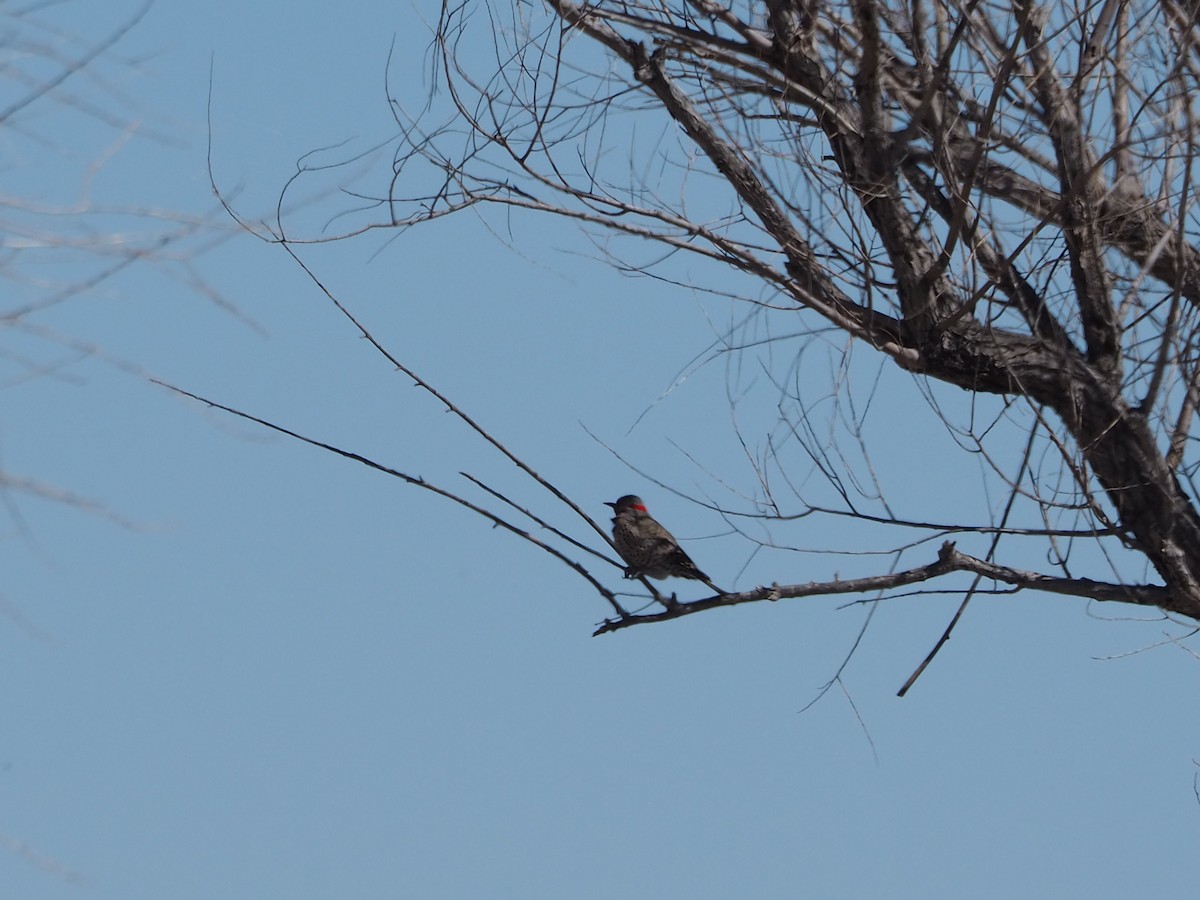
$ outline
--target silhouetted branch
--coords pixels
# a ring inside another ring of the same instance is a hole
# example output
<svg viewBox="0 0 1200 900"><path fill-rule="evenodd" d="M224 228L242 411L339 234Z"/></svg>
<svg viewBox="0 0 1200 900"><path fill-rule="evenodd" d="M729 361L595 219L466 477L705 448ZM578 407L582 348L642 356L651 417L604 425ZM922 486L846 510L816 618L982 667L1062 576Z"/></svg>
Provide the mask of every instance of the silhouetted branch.
<svg viewBox="0 0 1200 900"><path fill-rule="evenodd" d="M417 476L410 475L359 454L304 435L265 419L206 398L157 379L150 380L169 390L262 426L286 436L361 464L443 497L483 517L492 523L533 544L561 561L590 583L612 606L620 618L628 615L612 592L605 588L582 564L506 519L448 490Z"/></svg>
<svg viewBox="0 0 1200 900"><path fill-rule="evenodd" d="M665 621L713 609L763 601L776 601L816 596L873 593L923 582L958 571L969 572L1019 588L1108 602L1120 602L1160 607L1168 601L1166 588L1154 585L1127 585L1051 576L1002 566L962 554L952 542L946 542L939 552L937 560L927 565L895 573L829 582L816 582L800 585L780 585L760 586L748 591L679 603L659 613L633 615L606 621L595 630L594 635L609 633L636 625Z"/></svg>

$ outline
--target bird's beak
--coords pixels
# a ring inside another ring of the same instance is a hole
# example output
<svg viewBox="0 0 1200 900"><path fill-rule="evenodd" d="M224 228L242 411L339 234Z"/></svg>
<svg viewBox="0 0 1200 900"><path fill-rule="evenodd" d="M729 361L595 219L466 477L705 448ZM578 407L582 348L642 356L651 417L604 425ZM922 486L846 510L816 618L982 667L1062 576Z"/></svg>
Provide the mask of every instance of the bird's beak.
<svg viewBox="0 0 1200 900"><path fill-rule="evenodd" d="M604 505L607 505L615 509L616 503L614 502L606 502L608 501L604 502Z"/></svg>

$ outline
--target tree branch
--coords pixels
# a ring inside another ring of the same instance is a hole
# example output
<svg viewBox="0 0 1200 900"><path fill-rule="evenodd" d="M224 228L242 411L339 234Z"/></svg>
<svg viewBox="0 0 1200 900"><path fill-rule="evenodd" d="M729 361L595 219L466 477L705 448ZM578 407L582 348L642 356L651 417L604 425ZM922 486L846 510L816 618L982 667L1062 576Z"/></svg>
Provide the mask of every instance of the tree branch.
<svg viewBox="0 0 1200 900"><path fill-rule="evenodd" d="M815 596L878 592L927 581L957 571L971 572L985 578L1011 585L1020 590L1028 589L1107 602L1120 602L1159 607L1166 605L1168 592L1165 587L1154 585L1128 585L1100 582L1084 578L1066 578L1025 571L988 562L959 552L952 541L943 544L935 563L895 573L829 582L813 582L808 584L759 586L751 590L689 602L680 602L662 612L629 616L605 621L593 632L594 637L637 625L666 621L712 609L763 601L775 601Z"/></svg>

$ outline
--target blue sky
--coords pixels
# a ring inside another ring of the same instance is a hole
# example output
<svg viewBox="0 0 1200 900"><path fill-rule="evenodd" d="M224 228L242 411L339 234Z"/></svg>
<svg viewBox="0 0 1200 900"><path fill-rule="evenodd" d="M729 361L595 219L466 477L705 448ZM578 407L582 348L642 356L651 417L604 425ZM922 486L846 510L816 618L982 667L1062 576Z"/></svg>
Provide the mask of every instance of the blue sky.
<svg viewBox="0 0 1200 900"><path fill-rule="evenodd" d="M462 470L519 495L583 538L587 533L367 346L279 248L234 232L193 262L237 316L182 284L171 267L135 266L100 289L37 314L35 324L104 351L82 355L15 327L4 335L9 382L26 357L60 364L51 374L0 390L0 467L104 504L99 516L10 487L5 493L0 754L0 893L25 898L746 897L1184 896L1194 890L1200 807L1193 790L1200 727L1189 703L1200 685L1200 661L1177 644L1140 651L1178 630L1131 610L1036 594L976 599L948 647L904 701L894 694L952 616L960 596L914 596L882 604L838 686L804 712L850 651L867 611L835 597L742 607L592 639L606 606L564 566L429 493L168 394L150 375L465 492ZM713 492L712 471L747 490L753 483L730 425L724 361L704 366L668 392L732 314L712 297L610 271L574 229L548 219L514 219L510 248L491 233L509 223L465 215L402 235L305 249L304 257L384 344L602 520L616 495L639 492L719 584L820 580L886 567L886 560L833 554L856 538L836 523L800 521L788 537L810 552L748 556L719 518L633 473L588 433L685 494ZM383 93L384 66L394 38L393 89L423 101L429 6L158 2L118 49L134 65L104 69L140 128L95 176L94 202L205 213L213 208L205 162L211 64L213 169L244 213L267 212L302 153L350 139L363 148L394 133ZM975 465L953 453L908 377L890 373L880 390L875 426L894 449L880 463L897 503L927 518L953 518L974 501ZM60 107L5 138L4 192L50 203L78 197L81 172L117 135ZM105 34L136 6L63 5L60 21L77 34ZM61 140L51 151L26 140L31 131Z"/></svg>

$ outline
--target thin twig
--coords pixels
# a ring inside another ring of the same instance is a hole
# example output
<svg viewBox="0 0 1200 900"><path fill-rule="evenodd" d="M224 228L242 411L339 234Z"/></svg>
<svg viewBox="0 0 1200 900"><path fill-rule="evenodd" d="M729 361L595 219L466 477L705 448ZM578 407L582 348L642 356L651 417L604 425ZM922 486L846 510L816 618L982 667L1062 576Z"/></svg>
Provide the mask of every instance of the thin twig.
<svg viewBox="0 0 1200 900"><path fill-rule="evenodd" d="M152 377L152 382L174 392L255 423L292 438L359 463L446 498L480 515L499 526L541 548L574 570L594 587L612 606L619 618L627 618L629 614L616 599L615 595L602 584L580 563L521 528L490 511L454 493L420 477L409 475L358 454L306 436L254 415L217 402Z"/></svg>

